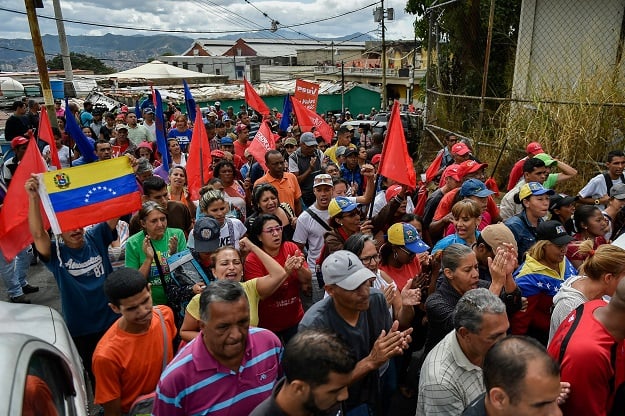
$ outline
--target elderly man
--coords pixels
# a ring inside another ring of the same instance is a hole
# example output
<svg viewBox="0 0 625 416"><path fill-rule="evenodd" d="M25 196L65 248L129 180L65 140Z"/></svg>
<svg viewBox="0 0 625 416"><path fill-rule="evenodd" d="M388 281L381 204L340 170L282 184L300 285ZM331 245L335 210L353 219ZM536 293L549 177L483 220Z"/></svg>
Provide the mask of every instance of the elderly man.
<svg viewBox="0 0 625 416"><path fill-rule="evenodd" d="M482 366L486 353L495 342L505 337L509 326L505 305L500 298L483 288L467 291L458 302L454 311L454 329L428 353L421 369L416 416L435 415L457 416L461 414L466 407L484 391L482 379Z"/></svg>
<svg viewBox="0 0 625 416"><path fill-rule="evenodd" d="M242 286L237 282L222 280L211 283L202 293L200 299L200 334L181 351L166 369L158 385L153 412L155 416L170 416L200 414L209 415L247 415L264 400L271 396L271 390L281 373L280 360L283 350L278 338L270 331L260 328L250 328L250 307Z"/></svg>

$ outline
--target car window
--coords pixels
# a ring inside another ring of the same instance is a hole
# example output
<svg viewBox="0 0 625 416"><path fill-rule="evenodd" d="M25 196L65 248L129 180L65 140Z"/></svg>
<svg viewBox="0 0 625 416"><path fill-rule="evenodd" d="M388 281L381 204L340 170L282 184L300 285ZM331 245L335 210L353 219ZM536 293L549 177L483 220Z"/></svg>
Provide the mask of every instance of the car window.
<svg viewBox="0 0 625 416"><path fill-rule="evenodd" d="M25 385L22 412L22 416L61 416L74 414L72 397L75 393L70 371L58 356L46 351L34 353L29 362L28 371Z"/></svg>

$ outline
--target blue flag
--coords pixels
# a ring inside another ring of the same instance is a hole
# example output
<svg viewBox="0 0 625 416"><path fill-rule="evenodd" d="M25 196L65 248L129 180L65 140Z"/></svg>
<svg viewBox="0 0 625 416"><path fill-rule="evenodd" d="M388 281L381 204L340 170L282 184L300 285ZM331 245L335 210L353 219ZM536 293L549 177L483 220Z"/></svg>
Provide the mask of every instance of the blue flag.
<svg viewBox="0 0 625 416"><path fill-rule="evenodd" d="M136 116L138 120L139 119L143 118L142 111L141 106L140 108L139 101L137 100L135 101L134 112Z"/></svg>
<svg viewBox="0 0 625 416"><path fill-rule="evenodd" d="M68 109L66 116L66 123L65 130L75 142L85 163L89 163L98 160L98 158L95 153L94 145L91 143L96 141L94 140L90 141L88 137L83 133L74 116L69 109L68 97L65 100L65 108Z"/></svg>
<svg viewBox="0 0 625 416"><path fill-rule="evenodd" d="M162 164L163 168L167 173L169 170L171 156L169 155L166 137L165 122L162 103L161 96L157 89L153 89L153 98L155 107L156 141L158 150L162 157Z"/></svg>
<svg viewBox="0 0 625 416"><path fill-rule="evenodd" d="M187 82L183 79L184 91L185 103L188 117L193 124L195 122L196 110L196 104L188 86Z"/></svg>
<svg viewBox="0 0 625 416"><path fill-rule="evenodd" d="M292 106L289 94L288 93L285 97L283 106L282 117L279 127L280 130L284 131L288 130L287 129L290 125L290 117L292 110Z"/></svg>

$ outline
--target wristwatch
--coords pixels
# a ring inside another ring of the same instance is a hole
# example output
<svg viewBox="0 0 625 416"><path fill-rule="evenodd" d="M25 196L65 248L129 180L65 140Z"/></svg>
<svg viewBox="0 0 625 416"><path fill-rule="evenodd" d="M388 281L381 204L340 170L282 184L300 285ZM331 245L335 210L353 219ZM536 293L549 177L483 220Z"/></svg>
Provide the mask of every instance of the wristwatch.
<svg viewBox="0 0 625 416"><path fill-rule="evenodd" d="M600 199L595 199L594 202L595 205L600 205Z"/></svg>

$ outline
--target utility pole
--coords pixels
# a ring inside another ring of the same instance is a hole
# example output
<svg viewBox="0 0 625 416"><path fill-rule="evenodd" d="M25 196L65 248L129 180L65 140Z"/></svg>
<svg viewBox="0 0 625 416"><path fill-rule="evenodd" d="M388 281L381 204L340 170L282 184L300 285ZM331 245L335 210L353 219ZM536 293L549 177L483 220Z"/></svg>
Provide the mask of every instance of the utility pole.
<svg viewBox="0 0 625 416"><path fill-rule="evenodd" d="M53 127L58 127L52 92L51 89L45 54L43 47L37 16L35 8L43 8L43 4L42 0L25 0L25 5L31 34L34 52L36 59L45 104L50 122Z"/></svg>
<svg viewBox="0 0 625 416"><path fill-rule="evenodd" d="M381 16L381 23L382 33L381 31L382 41L382 66L381 64L382 70L382 110L386 112L387 106L387 93L386 70L386 55L385 32L385 19L384 0L381 0L381 7L382 11Z"/></svg>
<svg viewBox="0 0 625 416"><path fill-rule="evenodd" d="M344 63L345 62L341 61L341 112L344 113L345 111L344 97L345 89L344 67Z"/></svg>
<svg viewBox="0 0 625 416"><path fill-rule="evenodd" d="M53 0L53 5L57 28L59 40L61 54L65 76L65 81L69 82L73 81L73 73L69 50L64 25L62 11L60 4L60 0Z"/></svg>

